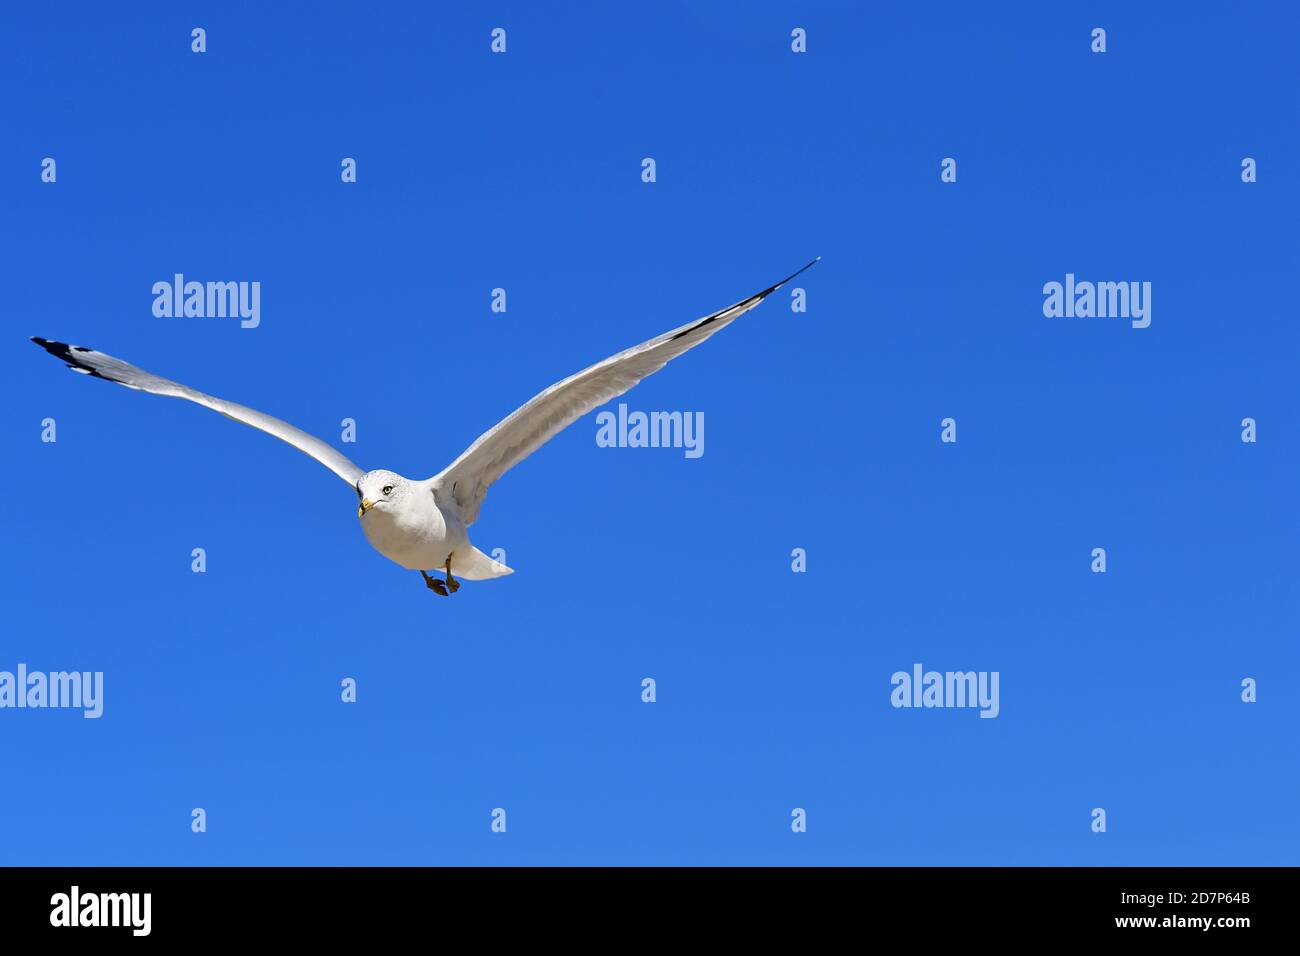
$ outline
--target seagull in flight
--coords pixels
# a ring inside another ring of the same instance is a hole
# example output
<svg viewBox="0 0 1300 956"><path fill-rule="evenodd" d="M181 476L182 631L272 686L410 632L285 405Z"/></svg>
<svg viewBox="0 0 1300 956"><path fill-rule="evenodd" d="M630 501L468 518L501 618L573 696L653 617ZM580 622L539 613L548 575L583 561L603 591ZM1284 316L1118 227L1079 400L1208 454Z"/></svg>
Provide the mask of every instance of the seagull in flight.
<svg viewBox="0 0 1300 956"><path fill-rule="evenodd" d="M507 471L582 416L622 394L678 356L711 337L819 260L820 256L785 279L726 308L613 355L545 389L485 433L444 470L428 479L409 479L385 469L364 471L329 444L275 417L165 379L97 350L35 337L31 340L81 374L111 381L139 391L191 401L270 434L314 458L352 486L359 500L357 515L369 543L383 555L406 569L419 570L428 588L445 597L461 588L458 579L485 580L514 572L470 544L467 530L476 520L488 488ZM427 569L445 573L445 578L431 576Z"/></svg>

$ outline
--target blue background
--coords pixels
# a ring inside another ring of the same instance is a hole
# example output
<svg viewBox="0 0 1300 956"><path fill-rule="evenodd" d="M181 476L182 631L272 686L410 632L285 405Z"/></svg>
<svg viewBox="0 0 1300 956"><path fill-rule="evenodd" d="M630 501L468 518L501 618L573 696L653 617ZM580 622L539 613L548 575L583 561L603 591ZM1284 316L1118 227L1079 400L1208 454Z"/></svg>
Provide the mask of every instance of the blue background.
<svg viewBox="0 0 1300 956"><path fill-rule="evenodd" d="M5 5L1 252L7 293L1 398L7 479L0 669L104 670L106 714L94 722L73 711L0 711L0 862L12 864L1297 864L1297 503L1295 6L873 3L416 4L402 12L351 4ZM207 411L73 376L25 341L30 334L94 346L201 389L266 410L336 443L343 417L358 421L357 463L426 478L536 391L592 362L760 289L818 254L800 315L784 291L623 398L632 409L705 412L705 454L596 447L593 412L493 487L472 537L518 570L443 600L365 545L352 491L304 455ZM931 669L1001 671L1001 715L891 708L889 675L918 662ZM152 317L150 286L178 271L195 280L260 280L263 322ZM1152 282L1152 324L1042 316L1042 284L1078 278ZM1259 680L1259 703L1240 702L1241 678ZM359 183L339 182L343 156L357 158ZM191 27L207 28L208 53L190 53ZM958 183L940 183L940 159L958 159ZM1108 53L1089 52L1092 27L1108 29ZM508 29L508 54L488 52L495 26ZM491 808L508 809L508 833L490 833ZM792 27L808 29L808 54L790 52ZM1092 548L1108 549L1107 574L1089 573ZM58 183L40 183L42 157L58 159ZM1259 183L1240 182L1242 157L1259 161ZM1239 440L1245 416L1260 422L1257 445ZM358 680L359 702L340 703L342 678ZM958 420L958 444L938 440L945 416ZM1091 833L1091 808L1108 810L1108 833ZM496 286L508 289L508 314L488 310ZM208 833L190 832L192 807L207 809ZM791 808L807 809L808 833L791 833ZM658 183L640 182L644 156L658 160ZM39 441L44 417L58 420L58 443ZM193 547L207 549L208 573L190 572ZM808 573L791 573L792 548L807 549ZM641 703L644 676L658 680L658 703Z"/></svg>

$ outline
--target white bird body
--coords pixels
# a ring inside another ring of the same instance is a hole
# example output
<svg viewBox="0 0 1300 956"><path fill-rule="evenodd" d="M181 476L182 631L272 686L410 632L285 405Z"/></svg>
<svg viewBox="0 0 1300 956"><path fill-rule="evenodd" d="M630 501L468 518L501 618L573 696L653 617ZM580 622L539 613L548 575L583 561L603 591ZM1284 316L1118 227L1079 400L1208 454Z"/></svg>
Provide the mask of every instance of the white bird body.
<svg viewBox="0 0 1300 956"><path fill-rule="evenodd" d="M390 560L409 570L442 569L450 563L457 576L470 580L481 580L513 573L511 569L487 556L470 543L466 526L455 503L442 504L437 499L435 482L431 479L414 482L386 470L365 475L357 484L365 506L359 509L362 530L372 547ZM382 495L385 486L395 489L388 496Z"/></svg>
<svg viewBox="0 0 1300 956"><path fill-rule="evenodd" d="M457 516L445 513L436 503L429 481L410 482L410 494L396 507L387 504L382 498L360 516L362 530L372 546L387 558L408 569L416 570L442 567L457 549L465 550L470 546L463 522Z"/></svg>
<svg viewBox="0 0 1300 956"><path fill-rule="evenodd" d="M263 412L215 397L151 373L102 352L34 337L33 341L80 373L115 382L138 391L186 399L273 435L318 460L353 487L360 501L358 512L365 537L378 552L404 568L420 570L428 587L443 595L459 588L452 574L476 581L511 574L512 570L472 546L466 529L476 521L486 491L501 475L581 416L622 394L674 358L712 336L818 260L814 260L793 275L733 305L616 354L544 390L484 434L447 468L429 479L411 480L386 470L364 471L327 443ZM447 572L446 583L429 577L425 569Z"/></svg>

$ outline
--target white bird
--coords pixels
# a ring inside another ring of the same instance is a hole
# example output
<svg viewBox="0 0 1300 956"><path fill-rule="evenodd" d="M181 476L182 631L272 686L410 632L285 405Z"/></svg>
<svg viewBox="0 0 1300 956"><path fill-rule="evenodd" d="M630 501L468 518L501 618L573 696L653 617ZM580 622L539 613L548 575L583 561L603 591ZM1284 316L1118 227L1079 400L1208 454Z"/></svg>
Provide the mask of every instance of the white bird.
<svg viewBox="0 0 1300 956"><path fill-rule="evenodd" d="M149 393L186 399L277 437L319 461L353 487L359 499L358 516L367 539L376 550L402 567L420 571L428 588L444 596L460 589L454 574L469 580L484 580L514 572L471 545L466 529L475 522L488 488L507 471L563 429L597 407L622 394L674 358L701 343L761 302L764 298L818 261L819 257L785 279L737 303L612 356L544 390L485 433L444 470L429 479L413 480L384 469L365 472L329 444L270 415L215 397L145 371L100 351L35 337L31 339L75 371ZM445 572L445 580L429 576L426 568Z"/></svg>

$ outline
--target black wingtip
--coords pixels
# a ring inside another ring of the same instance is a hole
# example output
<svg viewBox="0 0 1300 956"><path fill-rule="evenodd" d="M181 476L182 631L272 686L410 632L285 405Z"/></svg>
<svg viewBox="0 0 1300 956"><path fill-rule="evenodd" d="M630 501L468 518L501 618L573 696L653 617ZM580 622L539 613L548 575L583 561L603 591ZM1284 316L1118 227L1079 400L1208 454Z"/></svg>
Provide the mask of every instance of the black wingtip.
<svg viewBox="0 0 1300 956"><path fill-rule="evenodd" d="M817 263L822 257L818 256L796 271L783 279L750 297L742 304L747 304L760 302L773 292L780 288L793 279Z"/></svg>
<svg viewBox="0 0 1300 956"><path fill-rule="evenodd" d="M795 272L751 297L748 301L761 300L813 266L822 258L817 256Z"/></svg>
<svg viewBox="0 0 1300 956"><path fill-rule="evenodd" d="M30 340L51 354L63 359L68 360L71 349L70 345L36 336L32 336Z"/></svg>
<svg viewBox="0 0 1300 956"><path fill-rule="evenodd" d="M720 316L740 307L750 308L760 302L773 292L817 263L822 258L819 255L795 272L771 286L733 305L718 311L673 336L672 340L678 339L712 323Z"/></svg>
<svg viewBox="0 0 1300 956"><path fill-rule="evenodd" d="M33 336L30 340L51 354L66 361L72 361L71 353L72 347L65 343L49 340L39 337Z"/></svg>
<svg viewBox="0 0 1300 956"><path fill-rule="evenodd" d="M763 295L769 294L782 286L807 270L820 261L821 256L816 256L815 258L793 273L760 294Z"/></svg>
<svg viewBox="0 0 1300 956"><path fill-rule="evenodd" d="M48 340L37 336L31 336L30 340L52 355L66 363L69 368L98 377L103 377L97 370L77 358L74 352L89 352L93 350L83 347L70 345L66 343Z"/></svg>

